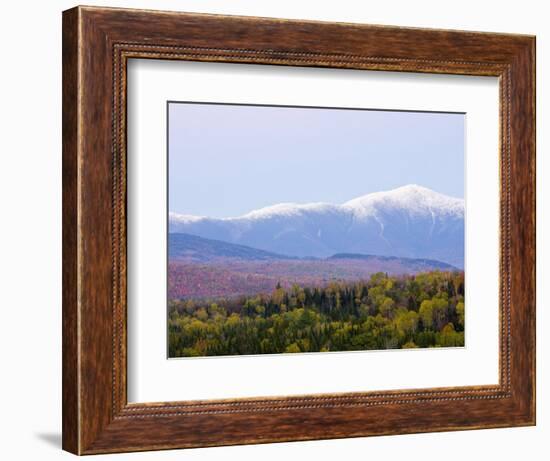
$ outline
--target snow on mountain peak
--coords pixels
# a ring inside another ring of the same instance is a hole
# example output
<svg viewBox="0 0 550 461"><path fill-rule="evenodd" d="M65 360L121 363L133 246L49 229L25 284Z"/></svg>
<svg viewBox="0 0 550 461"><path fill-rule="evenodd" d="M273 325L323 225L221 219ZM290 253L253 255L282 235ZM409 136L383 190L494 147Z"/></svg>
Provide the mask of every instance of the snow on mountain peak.
<svg viewBox="0 0 550 461"><path fill-rule="evenodd" d="M170 222L179 223L190 223L208 219L208 218L204 216L200 216L184 214L180 214L173 212L169 212L169 220Z"/></svg>
<svg viewBox="0 0 550 461"><path fill-rule="evenodd" d="M384 191L372 193L356 198L347 202L342 205L343 207L351 210L356 214L361 216L375 214L380 211L402 210L414 214L430 213L436 210L445 214L463 215L464 209L464 200L459 198L451 197L434 191L425 187L414 184L411 184L388 191Z"/></svg>
<svg viewBox="0 0 550 461"><path fill-rule="evenodd" d="M326 212L339 208L337 206L326 203L319 202L317 203L298 204L296 203L282 203L266 207L256 210L254 210L238 218L231 218L234 219L267 219L275 217L286 217L297 216L309 212Z"/></svg>
<svg viewBox="0 0 550 461"><path fill-rule="evenodd" d="M346 202L340 206L321 202L301 204L295 203L281 203L254 210L237 217L221 218L221 220L226 221L257 220L298 216L309 213L325 213L338 212L351 213L359 217L375 215L379 212L396 210L405 211L411 214L422 214L438 211L444 214L463 216L464 212L464 200L439 193L425 187L414 184L410 184L392 190L370 193ZM176 224L192 223L207 220L212 218L202 216L184 215L170 212L169 217L170 221Z"/></svg>

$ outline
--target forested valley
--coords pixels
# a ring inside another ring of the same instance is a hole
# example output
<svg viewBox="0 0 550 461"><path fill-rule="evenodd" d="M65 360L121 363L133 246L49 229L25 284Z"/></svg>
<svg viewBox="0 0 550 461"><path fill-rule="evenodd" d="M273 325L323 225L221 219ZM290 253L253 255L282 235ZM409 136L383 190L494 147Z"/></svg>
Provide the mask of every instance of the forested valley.
<svg viewBox="0 0 550 461"><path fill-rule="evenodd" d="M271 293L236 298L169 300L169 357L182 357L344 351L464 346L464 272L433 271L414 275L392 276L378 272L365 281L333 281L322 287L309 288L296 285L285 289L279 284Z"/></svg>

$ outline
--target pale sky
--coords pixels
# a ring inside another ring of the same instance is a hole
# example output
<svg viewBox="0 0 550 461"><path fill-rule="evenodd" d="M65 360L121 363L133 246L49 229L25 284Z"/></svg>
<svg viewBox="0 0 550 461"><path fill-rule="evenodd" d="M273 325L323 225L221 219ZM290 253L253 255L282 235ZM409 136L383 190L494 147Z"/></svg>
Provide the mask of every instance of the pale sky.
<svg viewBox="0 0 550 461"><path fill-rule="evenodd" d="M259 208L283 202L325 202L339 204L368 193L390 189L414 183L454 197L464 197L464 152L465 114L360 110L187 103L169 102L168 106L169 210L177 213L218 217L237 216Z"/></svg>

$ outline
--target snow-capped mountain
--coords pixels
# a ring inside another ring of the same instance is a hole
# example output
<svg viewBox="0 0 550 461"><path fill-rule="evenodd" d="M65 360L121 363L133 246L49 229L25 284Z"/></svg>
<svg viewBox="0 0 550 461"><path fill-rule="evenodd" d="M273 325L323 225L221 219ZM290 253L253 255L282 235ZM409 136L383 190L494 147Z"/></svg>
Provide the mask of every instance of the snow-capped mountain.
<svg viewBox="0 0 550 461"><path fill-rule="evenodd" d="M462 268L464 264L464 200L447 196L417 185L409 185L393 190L368 194L339 205L323 203L298 204L284 203L252 211L240 217L224 218L213 218L169 213L169 232L174 233L180 232L242 245L291 256L324 258L337 253L349 253L435 259Z"/></svg>

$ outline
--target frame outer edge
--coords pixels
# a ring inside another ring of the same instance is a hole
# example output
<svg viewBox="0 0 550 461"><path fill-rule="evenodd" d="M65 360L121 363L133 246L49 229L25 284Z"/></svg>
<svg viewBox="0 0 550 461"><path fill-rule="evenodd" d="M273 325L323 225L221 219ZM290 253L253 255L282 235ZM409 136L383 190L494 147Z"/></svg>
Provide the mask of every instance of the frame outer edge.
<svg viewBox="0 0 550 461"><path fill-rule="evenodd" d="M80 11L77 7L63 12L62 17L62 262L62 425L62 449L75 454L80 454L80 387L79 370L80 366L79 351L78 311L79 307L78 297L79 275L78 239L79 167L79 142L79 74Z"/></svg>
<svg viewBox="0 0 550 461"><path fill-rule="evenodd" d="M144 419L142 414L132 419L122 417L106 388L113 375L107 372L107 354L116 346L107 341L115 330L109 322L107 296L112 293L107 281L113 270L107 264L105 241L112 237L111 218L103 206L115 180L107 169L107 142L103 137L110 125L106 103L112 96L107 75L112 67L110 51L121 37L149 33L151 28L144 21L138 22L137 32L122 25L142 15L130 10L77 7L63 13L63 449L76 454L84 454L298 440L304 440L415 432L431 432L437 430L433 425L388 427L369 431L363 427L370 410L356 410L354 422L343 416L343 409L335 410L327 408L302 409L293 414L283 412L281 417L267 411L264 425L270 430L284 420L278 435L269 436L242 431L255 428L258 420L254 414L200 415L191 417L174 414L172 424L161 425L160 415ZM486 422L482 415L493 407L491 399L462 403L475 421L463 418L440 427L444 430L456 430L527 425L534 422L534 307L528 302L523 315L533 315L516 323L524 335L529 336L528 349L516 363L516 373L531 372L529 377L523 376L518 390L527 387L529 396L505 402L498 416ZM521 163L529 163L529 173L522 178L524 212L531 213L534 207L534 124L534 81L529 80L521 93L533 107L528 107L523 142L529 144ZM484 38L501 53L499 59L509 61L517 59L520 46L527 73L534 69L534 40L503 35L496 37L488 33ZM468 33L465 47L456 48L459 37L452 31L434 32L429 33L442 36L447 48L459 49L459 58L469 50L487 60L486 55ZM227 45L232 49L241 42L242 18L217 16L227 21L234 43ZM425 401L426 406L443 410L456 408L458 399L451 398L445 403ZM303 23L299 21L284 21L288 26L309 28L332 27L329 23ZM317 425L330 420L346 423L343 431L329 431ZM289 431L297 416L310 426L298 435ZM177 15L194 26L196 21L204 16L166 13L162 19ZM527 231L525 245L534 251L534 229ZM534 288L534 266L526 268L525 280ZM212 426L222 423L225 433L212 433ZM172 29L175 43L181 40L180 27ZM522 260L529 266L534 259L534 252ZM414 409L406 404L396 418ZM179 431L197 436L178 439ZM192 38L192 45L202 46L202 40ZM352 36L358 36L362 26L358 24ZM361 51L364 45L356 40L354 47ZM271 38L252 33L270 44ZM101 133L97 140L88 137L95 132ZM332 49L332 44L323 43L320 48ZM280 22L265 19L273 27ZM407 30L416 36L421 31ZM155 439L158 433L166 442ZM525 301L534 301L534 293ZM526 405L532 409L531 413L525 411ZM167 45L162 36L159 43ZM311 420L315 413L319 420ZM401 62L396 67L406 68ZM376 28L376 36L382 33ZM534 215L528 221L534 223Z"/></svg>
<svg viewBox="0 0 550 461"><path fill-rule="evenodd" d="M537 113L536 109L537 91L536 77L537 59L537 41L536 36L533 36L530 52L531 53L532 65L531 69L532 75L531 83L532 87L532 96L531 105L533 129L531 143L533 159L532 166L532 181L534 192L532 213L534 221L534 241L536 246L536 235L537 231L536 223L537 201L536 163L537 143L536 133L537 131L536 125ZM537 344L536 321L537 309L537 293L536 289L537 277L536 279L537 268L536 247L535 245L534 266L532 277L534 282L534 312L532 330L533 345L534 351L532 359L532 365L533 374L532 378L533 384L533 391L531 407L532 411L532 423L535 427L537 423L537 356L536 352Z"/></svg>
<svg viewBox="0 0 550 461"><path fill-rule="evenodd" d="M511 294L512 366L512 392L514 403L514 417L518 425L531 426L536 424L536 293L536 178L535 117L535 39L531 36L518 51L511 63L511 115L510 128L511 164L510 183L512 231L510 241L511 270L510 275Z"/></svg>

